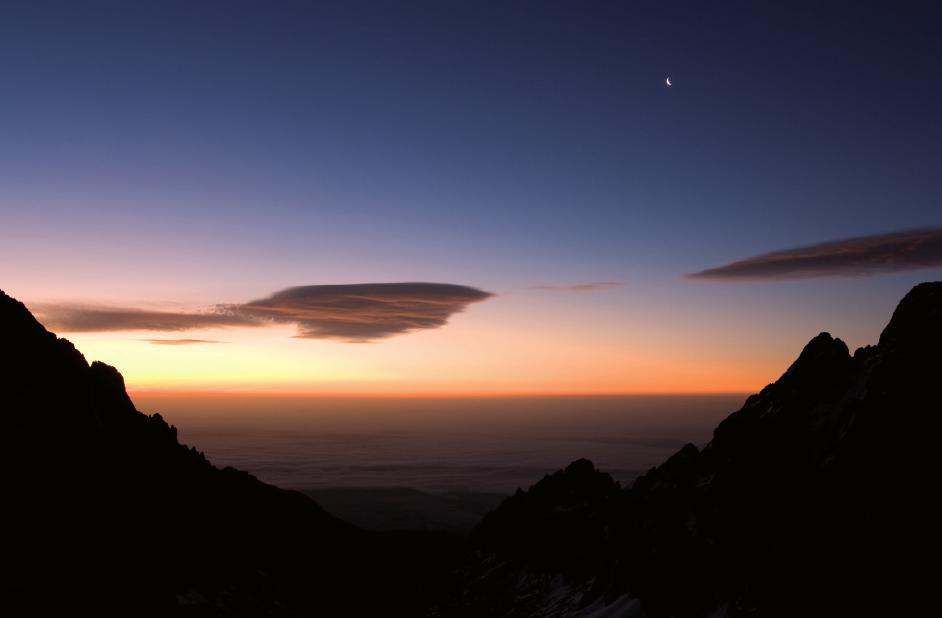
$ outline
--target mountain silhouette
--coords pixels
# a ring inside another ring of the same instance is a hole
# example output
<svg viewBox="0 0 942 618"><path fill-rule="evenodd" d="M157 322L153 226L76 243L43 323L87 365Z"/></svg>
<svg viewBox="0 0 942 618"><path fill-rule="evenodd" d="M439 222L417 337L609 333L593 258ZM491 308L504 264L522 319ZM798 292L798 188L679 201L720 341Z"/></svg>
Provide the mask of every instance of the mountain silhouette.
<svg viewBox="0 0 942 618"><path fill-rule="evenodd" d="M98 361L90 365L71 343L45 330L21 303L0 292L0 340L3 344L0 377L3 435L0 486L3 496L2 551L0 555L0 608L9 616L45 615L210 616L368 615L375 612L407 611L407 587L388 566L386 557L365 534L325 513L315 502L300 493L280 490L236 469L215 469L202 454L177 442L176 430L157 415L148 416L135 410L117 370Z"/></svg>
<svg viewBox="0 0 942 618"><path fill-rule="evenodd" d="M488 616L818 616L907 615L930 595L936 543L937 434L935 418L940 411L938 391L942 370L942 282L919 284L903 298L877 343L850 354L846 344L824 332L811 340L784 374L723 421L702 451L690 444L624 489L584 459L507 498L476 527L452 597L438 608L437 615Z"/></svg>
<svg viewBox="0 0 942 618"><path fill-rule="evenodd" d="M0 292L0 420L3 424L0 475L3 500L0 605L5 615L190 616L422 616L429 596L437 597L430 616L563 616L704 617L912 615L933 589L936 525L938 383L942 370L942 282L916 285L898 306L877 344L850 352L844 343L824 332L811 340L784 374L723 421L702 451L692 443L624 488L584 458L507 498L475 527L464 550L451 538L407 534L385 543L329 515L307 496L268 485L241 471L214 468L200 452L179 443L174 426L135 410L117 370L100 362L89 364L71 343L45 330L22 304ZM441 567L459 562L453 578Z"/></svg>

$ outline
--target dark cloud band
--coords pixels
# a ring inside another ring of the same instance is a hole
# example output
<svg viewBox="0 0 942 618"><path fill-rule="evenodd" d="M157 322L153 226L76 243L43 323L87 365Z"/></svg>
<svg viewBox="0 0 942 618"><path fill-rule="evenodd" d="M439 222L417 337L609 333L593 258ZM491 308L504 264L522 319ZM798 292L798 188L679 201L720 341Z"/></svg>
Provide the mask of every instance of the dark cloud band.
<svg viewBox="0 0 942 618"><path fill-rule="evenodd" d="M595 282L587 282L564 284L550 284L533 286L533 289L549 291L584 292L599 291L622 287L625 283L618 281L599 281Z"/></svg>
<svg viewBox="0 0 942 618"><path fill-rule="evenodd" d="M451 284L423 283L388 283L382 284L330 285L294 287L278 292L267 298L253 301L239 307L239 311L254 319L297 323L299 331L298 337L343 339L349 341L367 341L418 330L433 329L445 325L452 314L462 311L469 304L485 300L493 295L471 287Z"/></svg>
<svg viewBox="0 0 942 618"><path fill-rule="evenodd" d="M211 312L163 312L130 308L101 307L64 304L48 304L35 307L36 311L50 329L69 332L119 331L126 330L179 331L202 328L245 326L260 326L268 324L297 324L299 337L336 339L353 342L366 342L413 331L438 328L444 325L453 314L463 311L468 305L489 298L492 294L469 286L433 283L376 283L368 284L302 286L285 289L265 298L242 304L217 305Z"/></svg>
<svg viewBox="0 0 942 618"><path fill-rule="evenodd" d="M753 280L770 280L846 276L864 276L942 266L942 229L935 228L904 231L886 234L845 239L764 254L687 275L686 278L722 281Z"/></svg>

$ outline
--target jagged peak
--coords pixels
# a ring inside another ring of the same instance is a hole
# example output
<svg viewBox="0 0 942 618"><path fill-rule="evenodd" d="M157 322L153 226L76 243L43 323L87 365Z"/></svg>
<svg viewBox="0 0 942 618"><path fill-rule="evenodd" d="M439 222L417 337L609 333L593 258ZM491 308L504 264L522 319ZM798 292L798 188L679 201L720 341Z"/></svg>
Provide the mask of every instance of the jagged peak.
<svg viewBox="0 0 942 618"><path fill-rule="evenodd" d="M879 345L884 349L900 345L934 345L942 340L942 281L920 283L912 288L898 304L888 324L880 336Z"/></svg>
<svg viewBox="0 0 942 618"><path fill-rule="evenodd" d="M813 357L835 354L839 356L849 355L849 350L847 345L839 338L833 337L829 332L822 332L810 340L805 346L796 361L796 364Z"/></svg>
<svg viewBox="0 0 942 618"><path fill-rule="evenodd" d="M827 381L837 373L844 373L852 359L848 346L841 339L833 337L828 332L822 332L807 343L798 357L786 371L776 384L794 386L809 383L817 383Z"/></svg>
<svg viewBox="0 0 942 618"><path fill-rule="evenodd" d="M20 334L30 331L34 331L48 336L52 335L32 314L24 303L10 296L0 289L0 327L6 330ZM23 331L24 327L29 331Z"/></svg>
<svg viewBox="0 0 942 618"><path fill-rule="evenodd" d="M34 383L43 380L53 366L61 368L68 367L77 371L88 368L88 362L69 340L58 337L47 329L34 317L25 304L0 290L0 338L4 342L6 357L5 371L0 376L0 385L13 385L23 382Z"/></svg>
<svg viewBox="0 0 942 618"><path fill-rule="evenodd" d="M699 450L695 444L691 443L686 443L681 449L670 458L669 457L668 462L675 459L679 460L693 458L699 455Z"/></svg>
<svg viewBox="0 0 942 618"><path fill-rule="evenodd" d="M122 374L113 366L98 360L94 360L90 366L90 370L100 378L112 383L115 387L125 391L125 383Z"/></svg>
<svg viewBox="0 0 942 618"><path fill-rule="evenodd" d="M586 458L581 458L571 462L565 469L566 474L574 474L578 475L595 473L596 469L592 461Z"/></svg>
<svg viewBox="0 0 942 618"><path fill-rule="evenodd" d="M598 484L605 486L617 484L610 474L598 470L590 459L581 458L572 462L564 469L546 476L530 489L539 491L552 488L553 492L561 486L581 486L587 484Z"/></svg>
<svg viewBox="0 0 942 618"><path fill-rule="evenodd" d="M91 365L89 371L92 386L99 403L106 405L112 411L124 414L138 414L127 392L123 376L116 368L103 362L95 360Z"/></svg>

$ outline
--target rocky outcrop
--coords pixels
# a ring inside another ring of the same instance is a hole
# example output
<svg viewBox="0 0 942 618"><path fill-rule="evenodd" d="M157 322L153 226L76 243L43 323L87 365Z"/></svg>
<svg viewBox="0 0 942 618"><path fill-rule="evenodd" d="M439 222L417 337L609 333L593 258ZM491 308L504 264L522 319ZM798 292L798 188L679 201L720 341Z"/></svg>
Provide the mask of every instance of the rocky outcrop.
<svg viewBox="0 0 942 618"><path fill-rule="evenodd" d="M0 422L3 428L0 455L0 489L3 493L2 550L0 557L0 607L7 616L31 615L228 616L362 615L384 611L408 611L408 582L399 581L371 540L357 530L328 515L306 496L266 485L245 472L214 468L200 453L177 442L176 430L158 415L148 416L135 410L117 370L98 361L89 365L72 344L46 331L21 304L0 292Z"/></svg>
<svg viewBox="0 0 942 618"><path fill-rule="evenodd" d="M850 353L844 343L824 333L812 339L788 370L721 423L704 449L689 445L625 489L584 459L508 498L475 528L456 582L436 578L445 593L431 613L441 616L838 616L911 615L930 598L935 553L938 384L942 371L942 282L918 285L902 300L877 344ZM0 481L5 515L0 520L0 606L6 615L184 616L421 615L424 607L413 576L361 532L328 515L306 496L267 485L242 471L214 468L197 450L178 443L175 427L136 410L116 369L102 363L89 363L69 342L46 331L21 304L0 292Z"/></svg>
<svg viewBox="0 0 942 618"><path fill-rule="evenodd" d="M462 594L450 609L474 606L478 615L572 615L629 596L637 598L649 616L797 616L902 615L929 595L929 576L918 560L934 556L936 415L941 408L936 384L942 375L942 282L917 285L899 305L878 343L850 354L846 345L825 332L813 338L780 379L751 397L716 428L712 441L701 451L691 444L625 489L614 489L608 477L583 461L543 481L509 499L477 527L462 578ZM567 606L558 601L560 588L577 595ZM554 589L522 585L535 580L556 582ZM512 591L526 591L525 602L511 603ZM503 611L491 606L492 598L503 598Z"/></svg>

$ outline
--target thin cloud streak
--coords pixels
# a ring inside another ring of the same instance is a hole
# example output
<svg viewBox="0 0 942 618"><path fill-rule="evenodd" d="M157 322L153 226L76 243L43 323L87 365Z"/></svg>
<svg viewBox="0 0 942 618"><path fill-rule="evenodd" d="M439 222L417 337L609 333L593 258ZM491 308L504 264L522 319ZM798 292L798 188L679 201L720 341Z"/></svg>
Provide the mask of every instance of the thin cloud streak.
<svg viewBox="0 0 942 618"><path fill-rule="evenodd" d="M928 228L844 239L763 254L684 276L685 278L715 281L746 281L779 280L824 277L858 277L942 266L942 228Z"/></svg>
<svg viewBox="0 0 942 618"><path fill-rule="evenodd" d="M334 339L349 342L368 342L414 331L438 328L445 325L451 316L464 310L468 305L491 298L493 294L471 287L453 284L413 282L302 286L285 289L264 298L240 304L220 304L206 312L168 312L147 310L131 307L109 307L65 304L42 304L33 309L50 329L68 332L100 332L133 330L182 331L201 328L252 327L276 324L296 324L299 338ZM148 340L154 344L175 345L167 340ZM195 343L199 340L177 340Z"/></svg>
<svg viewBox="0 0 942 618"><path fill-rule="evenodd" d="M584 292L599 291L623 287L625 283L618 281L603 281L599 282L588 282L568 284L550 284L533 286L533 289L549 291Z"/></svg>
<svg viewBox="0 0 942 618"><path fill-rule="evenodd" d="M154 345L175 346L189 345L226 343L228 342L217 340L195 339L145 339L144 341Z"/></svg>
<svg viewBox="0 0 942 618"><path fill-rule="evenodd" d="M114 307L64 303L60 304L44 303L33 307L34 311L47 328L69 332L95 332L141 330L174 332L194 329L239 326L255 326L258 322L221 306L210 312L179 312L157 311L128 307Z"/></svg>

